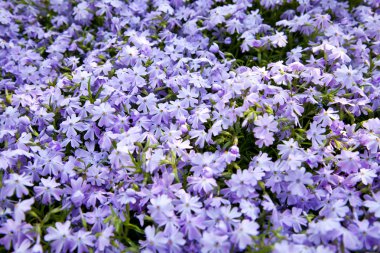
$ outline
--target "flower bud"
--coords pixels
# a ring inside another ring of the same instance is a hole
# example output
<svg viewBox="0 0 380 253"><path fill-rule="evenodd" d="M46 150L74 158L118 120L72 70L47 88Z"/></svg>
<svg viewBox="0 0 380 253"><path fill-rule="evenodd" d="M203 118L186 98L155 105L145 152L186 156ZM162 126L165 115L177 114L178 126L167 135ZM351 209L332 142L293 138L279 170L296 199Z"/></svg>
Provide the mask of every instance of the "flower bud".
<svg viewBox="0 0 380 253"><path fill-rule="evenodd" d="M218 53L219 52L219 48L217 44L215 43L212 44L214 45L211 45L209 49L210 51L210 52L214 53Z"/></svg>

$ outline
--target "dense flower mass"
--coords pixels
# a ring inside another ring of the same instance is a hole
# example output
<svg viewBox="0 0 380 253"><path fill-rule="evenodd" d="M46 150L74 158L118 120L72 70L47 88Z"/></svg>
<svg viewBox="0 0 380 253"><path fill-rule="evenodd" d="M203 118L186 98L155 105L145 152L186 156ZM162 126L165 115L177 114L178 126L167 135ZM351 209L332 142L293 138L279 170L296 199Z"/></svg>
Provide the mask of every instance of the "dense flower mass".
<svg viewBox="0 0 380 253"><path fill-rule="evenodd" d="M0 251L15 252L266 252L288 253L380 252L380 1L292 0L72 0L0 0Z"/></svg>

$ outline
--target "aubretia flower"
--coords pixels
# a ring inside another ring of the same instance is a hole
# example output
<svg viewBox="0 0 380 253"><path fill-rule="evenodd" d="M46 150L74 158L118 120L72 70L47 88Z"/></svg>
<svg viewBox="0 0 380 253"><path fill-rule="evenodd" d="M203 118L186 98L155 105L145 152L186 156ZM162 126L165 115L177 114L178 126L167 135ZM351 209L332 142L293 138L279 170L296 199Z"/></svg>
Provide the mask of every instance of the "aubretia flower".
<svg viewBox="0 0 380 253"><path fill-rule="evenodd" d="M0 247L3 251L28 252L119 252L139 250L143 252L232 252L261 251L314 253L351 252L378 252L380 247L379 163L380 137L380 65L379 0L354 1L266 0L185 0L129 1L115 0L77 1L53 0L49 1L0 1L0 179ZM142 239L134 243L140 234Z"/></svg>
<svg viewBox="0 0 380 253"><path fill-rule="evenodd" d="M113 230L114 232L114 228L112 225L107 227L102 231L101 231L99 236L98 237L96 241L96 246L100 251L104 251L106 247L110 246L110 237L114 235Z"/></svg>
<svg viewBox="0 0 380 253"><path fill-rule="evenodd" d="M380 218L380 192L376 192L378 193L373 194L373 199L364 201L364 206L368 208L369 210L369 212L374 213L375 217Z"/></svg>
<svg viewBox="0 0 380 253"><path fill-rule="evenodd" d="M242 171L239 169L236 174L232 174L231 179L226 183L229 185L231 192L235 192L237 197L247 197L253 193L254 192L255 192L254 186L257 184L257 180L254 175L252 171L248 170L244 170Z"/></svg>
<svg viewBox="0 0 380 253"><path fill-rule="evenodd" d="M341 83L344 87L349 88L350 88L359 81L360 81L362 77L360 72L354 69L353 70L351 64L348 69L346 65L341 65L343 66L335 71L336 80Z"/></svg>
<svg viewBox="0 0 380 253"><path fill-rule="evenodd" d="M322 145L324 140L326 140L326 136L322 134L326 131L322 126L318 126L317 122L314 121L310 126L309 130L305 133L307 133L307 138L312 141L312 145L316 147Z"/></svg>
<svg viewBox="0 0 380 253"><path fill-rule="evenodd" d="M360 159L359 156L359 152L354 152L346 150L342 150L340 155L336 156L339 160L338 165L341 169L341 170L346 172L349 173L357 172L358 171L360 167L360 162L359 164Z"/></svg>
<svg viewBox="0 0 380 253"><path fill-rule="evenodd" d="M32 177L28 175L22 174L20 175L15 173L11 173L13 174L10 174L9 179L4 180L5 190L4 188L5 194L8 196L12 196L16 191L16 196L20 199L23 195L27 195L29 192L27 188L33 185L32 182Z"/></svg>
<svg viewBox="0 0 380 253"><path fill-rule="evenodd" d="M362 168L359 172L355 173L354 174L352 178L353 182L355 182L355 183L360 181L365 185L372 184L373 181L377 176L376 172L374 170Z"/></svg>
<svg viewBox="0 0 380 253"><path fill-rule="evenodd" d="M199 193L203 191L206 193L208 193L213 190L213 188L217 186L217 184L214 178L203 177L187 177L188 183L191 187L195 191Z"/></svg>
<svg viewBox="0 0 380 253"><path fill-rule="evenodd" d="M282 47L286 46L287 42L287 38L285 34L282 32L276 32L276 34L271 36L270 39L271 42L274 47Z"/></svg>
<svg viewBox="0 0 380 253"><path fill-rule="evenodd" d="M270 115L269 115L265 113L263 116L258 116L257 120L254 122L256 126L254 129L254 134L257 139L256 144L260 147L264 146L263 145L267 146L271 145L274 141L273 134L273 132L276 132L278 130L277 125L278 125L277 121L274 120L274 116Z"/></svg>
<svg viewBox="0 0 380 253"><path fill-rule="evenodd" d="M67 188L66 191L71 197L70 198L70 199L74 205L78 207L83 204L84 198L85 200L85 193L87 192L88 186L85 180L84 182L82 177L81 179L81 177L76 180L72 179L71 178L70 184L71 182L71 187Z"/></svg>
<svg viewBox="0 0 380 253"><path fill-rule="evenodd" d="M182 99L181 102L182 104L185 108L190 107L194 107L198 102L197 97L198 99L199 94L197 90L194 88L190 88L190 86L187 86L185 90L185 88L182 88L179 92L178 98Z"/></svg>
<svg viewBox="0 0 380 253"><path fill-rule="evenodd" d="M162 232L158 232L156 233L154 226L148 226L145 228L145 232L146 240L140 243L143 248L146 248L154 252L158 251L160 252L165 250L168 239L164 237L163 233Z"/></svg>
<svg viewBox="0 0 380 253"><path fill-rule="evenodd" d="M72 251L77 250L78 253L87 252L89 247L93 247L94 245L95 236L90 234L92 233L91 232L87 232L83 230L80 230L75 233L74 234L72 238L73 244L72 248L69 250Z"/></svg>
<svg viewBox="0 0 380 253"><path fill-rule="evenodd" d="M202 204L203 203L199 202L199 197L191 196L190 194L183 192L179 192L178 195L180 198L178 205L177 203L175 209L181 214L181 218L186 217L184 216L192 214L192 212L196 213L200 213L201 211Z"/></svg>
<svg viewBox="0 0 380 253"><path fill-rule="evenodd" d="M41 179L42 186L35 186L34 189L36 196L34 197L38 197L42 196L42 203L49 204L52 202L52 196L55 200L59 201L61 198L62 190L56 187L60 186L61 185L60 184L50 177L48 179L42 178Z"/></svg>
<svg viewBox="0 0 380 253"><path fill-rule="evenodd" d="M114 118L113 114L115 111L115 109L111 107L108 103L102 103L98 106L95 106L93 109L93 115L92 120L94 121L99 120L98 124L100 128L101 127L105 126L107 127L112 125L114 121Z"/></svg>
<svg viewBox="0 0 380 253"><path fill-rule="evenodd" d="M167 246L170 253L178 253L182 252L184 246L186 242L185 238L184 240L184 235L179 231L177 229L173 229L175 230L169 231L169 235L167 238Z"/></svg>
<svg viewBox="0 0 380 253"><path fill-rule="evenodd" d="M77 135L77 132L75 131L83 131L87 129L86 124L79 122L81 119L82 118L75 116L77 115L72 115L67 118L67 120L63 121L61 124L60 131L67 134L66 135L68 138L73 137Z"/></svg>
<svg viewBox="0 0 380 253"><path fill-rule="evenodd" d="M20 244L16 245L14 245L15 250L14 253L19 253L30 252L30 248L32 244L31 243L28 239L23 240Z"/></svg>
<svg viewBox="0 0 380 253"><path fill-rule="evenodd" d="M296 195L301 196L308 194L307 187L306 189L305 185L311 185L313 182L312 178L312 174L308 172L305 171L307 170L303 167L299 168L301 169L289 171L287 176L284 178L289 182L288 189L292 194Z"/></svg>
<svg viewBox="0 0 380 253"><path fill-rule="evenodd" d="M228 251L229 247L228 236L226 235L217 235L213 233L205 232L204 231L201 242L202 244L201 252L204 253L220 253Z"/></svg>
<svg viewBox="0 0 380 253"><path fill-rule="evenodd" d="M69 221L64 222L66 223L57 222L55 223L55 227L48 227L47 229L47 233L44 237L45 241L51 242L52 249L57 252L66 252L72 247L73 243L71 237L71 235L72 237L70 225L71 227L71 222Z"/></svg>
<svg viewBox="0 0 380 253"><path fill-rule="evenodd" d="M346 202L340 199L338 200L328 200L328 203L321 209L320 214L326 217L335 217L333 218L344 217L349 211L349 209L347 205L346 207Z"/></svg>
<svg viewBox="0 0 380 253"><path fill-rule="evenodd" d="M258 233L259 225L255 222L247 220L243 220L239 225L234 231L231 239L238 244L239 249L242 250L244 249L253 242L252 237L258 235Z"/></svg>
<svg viewBox="0 0 380 253"><path fill-rule="evenodd" d="M158 220L166 219L166 217L169 217L174 215L173 210L174 212L174 208L172 204L172 199L171 199L166 195L161 195L156 198L152 198L150 202L152 203L148 207L148 209L153 219Z"/></svg>
<svg viewBox="0 0 380 253"><path fill-rule="evenodd" d="M20 202L15 204L14 209L14 219L16 222L20 222L24 220L25 220L25 214L26 212L31 210L31 206L34 204L35 200L34 198L29 198L31 199L24 200Z"/></svg>
<svg viewBox="0 0 380 253"><path fill-rule="evenodd" d="M279 151L279 153L282 157L283 159L287 159L289 155L293 155L299 152L302 152L300 148L299 147L298 142L292 138L288 140L290 141L283 141L283 144L279 144L277 147Z"/></svg>
<svg viewBox="0 0 380 253"><path fill-rule="evenodd" d="M331 108L329 106L328 110L326 110L322 109L320 113L313 118L315 122L321 126L322 127L330 126L332 124L333 120L338 120L339 118L338 114L337 116L337 111L335 111Z"/></svg>
<svg viewBox="0 0 380 253"><path fill-rule="evenodd" d="M144 97L143 97L139 95L137 96L138 100L138 101L135 103L139 105L138 109L140 112L147 113L147 112L152 110L151 107L152 109L155 105L157 101L157 98L153 95L155 94L149 94L148 96Z"/></svg>

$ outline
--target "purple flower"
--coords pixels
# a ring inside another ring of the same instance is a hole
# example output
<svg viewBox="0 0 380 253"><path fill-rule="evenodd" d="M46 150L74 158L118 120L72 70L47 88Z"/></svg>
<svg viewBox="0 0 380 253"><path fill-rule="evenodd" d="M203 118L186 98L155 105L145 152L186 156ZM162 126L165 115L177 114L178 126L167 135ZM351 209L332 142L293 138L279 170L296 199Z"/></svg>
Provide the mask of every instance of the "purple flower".
<svg viewBox="0 0 380 253"><path fill-rule="evenodd" d="M93 18L93 14L90 12L90 8L89 4L85 2L81 2L76 7L75 6L73 11L74 17L75 20L87 23Z"/></svg>
<svg viewBox="0 0 380 253"><path fill-rule="evenodd" d="M26 212L31 210L31 206L33 205L35 201L34 198L29 198L31 199L24 200L20 202L15 204L14 209L14 219L16 222L20 222L24 220L25 220L25 214Z"/></svg>
<svg viewBox="0 0 380 253"><path fill-rule="evenodd" d="M364 206L368 208L369 212L374 213L375 217L380 218L380 192L375 193L377 194L373 194L373 199L367 200L364 201Z"/></svg>
<svg viewBox="0 0 380 253"><path fill-rule="evenodd" d="M285 34L282 32L277 32L276 30L276 34L271 36L270 35L270 40L273 46L276 47L282 47L286 46L287 42L287 38Z"/></svg>
<svg viewBox="0 0 380 253"><path fill-rule="evenodd" d="M106 227L103 231L102 230L97 238L96 242L96 246L100 251L104 251L106 247L110 246L111 245L110 241L110 237L114 235L113 230L114 232L114 227L112 226L108 226L110 227Z"/></svg>
<svg viewBox="0 0 380 253"><path fill-rule="evenodd" d="M314 116L314 122L321 125L321 127L331 126L332 122L336 120L339 120L339 116L337 115L337 111L335 111L331 108L329 107L327 111L323 109L321 111L318 115Z"/></svg>
<svg viewBox="0 0 380 253"><path fill-rule="evenodd" d="M66 221L65 223L57 222L55 223L55 227L48 227L47 229L47 233L44 237L44 240L51 242L52 249L57 252L65 252L69 251L73 244L72 240L71 227L70 229L71 223L70 221Z"/></svg>
<svg viewBox="0 0 380 253"><path fill-rule="evenodd" d="M164 237L163 233L161 232L157 232L156 234L155 228L152 226L148 226L145 228L145 232L146 240L142 242L140 242L142 247L150 250L154 252L159 251L159 252L163 252L166 248L166 245L168 241L168 239Z"/></svg>
<svg viewBox="0 0 380 253"><path fill-rule="evenodd" d="M144 113L148 113L148 109L150 111L155 107L157 100L157 99L152 93L145 97L143 97L139 95L137 96L138 100L136 103L139 105L138 110L139 111Z"/></svg>
<svg viewBox="0 0 380 253"><path fill-rule="evenodd" d="M312 141L312 145L315 147L317 147L323 144L323 141L326 140L326 136L324 134L326 130L322 126L318 126L316 121L314 121L310 126L309 130L306 132L307 136L308 139Z"/></svg>
<svg viewBox="0 0 380 253"><path fill-rule="evenodd" d="M84 214L84 217L87 223L93 225L92 230L94 232L100 232L103 228L105 226L104 222L103 222L105 218L109 216L111 213L108 207L95 207L93 211L92 212L88 212Z"/></svg>
<svg viewBox="0 0 380 253"><path fill-rule="evenodd" d="M19 253L30 252L30 248L32 244L28 239L24 239L26 240L23 240L20 244L14 245L15 253Z"/></svg>
<svg viewBox="0 0 380 253"><path fill-rule="evenodd" d="M24 173L20 175L15 173L11 173L13 174L10 174L8 179L4 180L5 190L4 188L5 194L8 196L12 196L16 191L16 196L20 199L23 195L27 195L29 192L27 188L33 186L32 181L32 177L28 175L25 175Z"/></svg>
<svg viewBox="0 0 380 253"><path fill-rule="evenodd" d="M205 107L199 107L195 110L194 110L192 115L190 116L189 121L194 129L199 129L203 122L204 124L210 117L210 112L209 108Z"/></svg>
<svg viewBox="0 0 380 253"><path fill-rule="evenodd" d="M293 195L303 196L308 194L308 191L305 185L311 185L313 182L312 178L312 174L308 172L307 173L305 167L301 167L300 169L289 171L287 177L286 175L285 180L289 182L288 189Z"/></svg>
<svg viewBox="0 0 380 253"><path fill-rule="evenodd" d="M362 79L361 73L358 71L354 69L353 70L351 64L348 69L346 65L342 65L342 67L337 69L335 72L336 80L341 83L344 87L349 88L350 88Z"/></svg>
<svg viewBox="0 0 380 253"><path fill-rule="evenodd" d="M339 231L342 233L343 243L346 249L351 250L359 250L362 246L362 241L360 241L356 233L345 228L343 228Z"/></svg>
<svg viewBox="0 0 380 253"><path fill-rule="evenodd" d="M70 184L71 182L71 187L66 188L65 192L71 196L70 199L75 206L78 207L82 205L86 197L85 192L86 194L87 190L89 187L85 181L81 177L76 180L72 179L71 178Z"/></svg>
<svg viewBox="0 0 380 253"><path fill-rule="evenodd" d="M237 227L233 232L233 234L231 238L238 246L240 250L244 250L247 246L252 244L253 243L252 236L254 236L258 235L258 233L259 225L255 222L247 220L243 220Z"/></svg>
<svg viewBox="0 0 380 253"><path fill-rule="evenodd" d="M343 62L343 63L347 63L351 62L351 58L346 54L347 52L347 50L345 48L341 47L331 47L331 52L328 56L328 59L332 61L335 60L339 60ZM351 85L349 82L348 85ZM344 64L343 66L345 66ZM347 88L349 88L348 86ZM347 67L346 68L347 70Z"/></svg>
<svg viewBox="0 0 380 253"><path fill-rule="evenodd" d="M194 191L199 193L203 191L203 192L208 193L212 191L217 185L217 184L214 178L204 177L191 177L191 176L187 178L188 182L188 183Z"/></svg>
<svg viewBox="0 0 380 253"><path fill-rule="evenodd" d="M273 136L273 132L275 132L278 130L277 125L278 127L278 122L274 120L274 116L270 115L269 115L265 113L262 117L261 114L254 123L257 126L253 129L254 131L254 136L258 139L255 143L260 147L264 146L262 145L268 146L272 144L273 144L274 140Z"/></svg>
<svg viewBox="0 0 380 253"><path fill-rule="evenodd" d="M111 107L108 103L102 103L99 105L94 107L92 113L93 115L92 120L95 121L99 120L98 125L100 127L106 126L107 127L112 126L112 125L114 122L114 118L115 118L113 114L115 111L115 109Z"/></svg>
<svg viewBox="0 0 380 253"><path fill-rule="evenodd" d="M330 200L330 198L327 202L327 204L321 209L320 214L326 217L331 217L335 218L339 217L343 217L349 212L349 208L346 205L346 201L344 201L340 199L335 201L336 200Z"/></svg>
<svg viewBox="0 0 380 253"><path fill-rule="evenodd" d="M181 191L177 193L178 197L179 197L178 204L175 205L175 210L179 212L181 214L181 218L183 218L194 213L200 213L201 211L202 204L203 203L199 202L199 197L193 196L183 191Z"/></svg>
<svg viewBox="0 0 380 253"><path fill-rule="evenodd" d="M148 205L148 209L153 219L158 221L160 220L164 220L168 217L170 217L174 215L174 208L172 204L172 199L170 198L166 195L161 195L156 198L152 198L150 201L151 205Z"/></svg>
<svg viewBox="0 0 380 253"><path fill-rule="evenodd" d="M380 237L379 226L380 224L377 222L372 223L374 224L370 224L368 220L364 219L366 220L360 221L355 221L355 225L351 224L348 229L353 229L353 231L358 231L359 240L363 242L365 248L368 249L373 249L378 242L378 241Z"/></svg>
<svg viewBox="0 0 380 253"><path fill-rule="evenodd" d="M34 190L36 194L35 197L39 197L42 196L42 203L46 204L50 204L52 201L52 197L57 201L61 200L62 189L58 188L60 184L50 177L48 179L42 178L41 179L42 186L36 186L35 185Z"/></svg>
<svg viewBox="0 0 380 253"><path fill-rule="evenodd" d="M75 232L72 237L72 245L73 245L70 250L71 251L77 250L78 253L87 252L89 252L88 248L94 246L95 236L90 234L92 233L82 230L78 230L80 231Z"/></svg>
<svg viewBox="0 0 380 253"><path fill-rule="evenodd" d="M185 238L184 240L184 236L181 232L176 229L173 230L168 232L169 234L167 237L167 247L170 253L178 253L183 252L184 246L186 242Z"/></svg>
<svg viewBox="0 0 380 253"><path fill-rule="evenodd" d="M178 98L182 99L181 100L181 104L186 108L190 107L194 107L198 102L198 98L199 94L196 88L190 88L190 86L187 86L186 89L184 88L181 89L178 94Z"/></svg>
<svg viewBox="0 0 380 253"><path fill-rule="evenodd" d="M11 244L16 246L18 242L24 238L26 238L26 236L31 237L30 231L34 228L29 224L25 223L17 222L11 219L9 219L3 224L1 224L0 230L0 234L4 235L5 236L0 239L0 244L4 245L5 249L10 250L11 246Z"/></svg>
<svg viewBox="0 0 380 253"><path fill-rule="evenodd" d="M0 242L5 251L28 252L92 252L118 252L139 250L143 252L204 252L257 251L325 253L379 251L380 230L379 181L380 145L380 68L379 0L347 1L214 0L102 1L72 1L52 0L27 4L23 1L0 1L0 179ZM145 237L136 245L132 240L145 233Z"/></svg>
<svg viewBox="0 0 380 253"><path fill-rule="evenodd" d="M352 178L351 178L354 183L356 183L360 181L365 185L372 184L373 180L377 177L377 175L375 171L371 169L367 169L363 168L358 172L354 173Z"/></svg>
<svg viewBox="0 0 380 253"><path fill-rule="evenodd" d="M66 135L68 138L73 137L77 135L77 132L75 131L83 131L87 129L87 127L85 123L78 122L82 119L81 118L76 116L77 115L71 115L66 120L61 123L60 131L67 134Z"/></svg>
<svg viewBox="0 0 380 253"><path fill-rule="evenodd" d="M354 152L346 150L342 150L340 155L337 155L338 161L338 165L341 169L343 171L347 173L351 173L356 172L359 170L360 166L360 161L359 152Z"/></svg>
<svg viewBox="0 0 380 253"><path fill-rule="evenodd" d="M88 181L91 185L95 185L100 186L104 184L108 178L108 172L110 172L106 169L108 168L96 166L91 166L88 170L87 174L88 180Z"/></svg>
<svg viewBox="0 0 380 253"><path fill-rule="evenodd" d="M228 252L230 248L230 244L228 241L228 236L226 235L218 235L214 233L206 232L204 232L201 241L202 245L201 252L203 253L207 253L211 252L216 253Z"/></svg>
<svg viewBox="0 0 380 253"><path fill-rule="evenodd" d="M279 151L279 153L282 157L283 159L287 159L289 156L303 151L299 148L299 143L292 138L288 140L290 141L283 141L283 144L279 144L277 147Z"/></svg>
<svg viewBox="0 0 380 253"><path fill-rule="evenodd" d="M241 198L245 198L251 195L255 192L255 187L257 183L257 179L258 180L262 178L257 178L253 171L249 170L244 170L242 171L239 169L236 174L232 175L230 180L226 183L229 185L231 192L235 193L237 197Z"/></svg>

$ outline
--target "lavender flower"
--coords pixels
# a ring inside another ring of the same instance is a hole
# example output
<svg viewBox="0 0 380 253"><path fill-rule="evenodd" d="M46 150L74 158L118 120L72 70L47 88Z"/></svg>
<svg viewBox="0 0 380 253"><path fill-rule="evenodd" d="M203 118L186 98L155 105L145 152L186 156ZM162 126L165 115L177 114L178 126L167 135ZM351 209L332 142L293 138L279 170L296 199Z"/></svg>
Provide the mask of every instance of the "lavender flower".
<svg viewBox="0 0 380 253"><path fill-rule="evenodd" d="M68 221L64 222L66 223L57 222L54 227L48 227L47 232L48 233L44 236L44 240L51 242L52 248L56 251L62 252L66 252L71 248L73 243L72 242L71 235L72 237L71 231L71 227L70 229L71 223Z"/></svg>
<svg viewBox="0 0 380 253"><path fill-rule="evenodd" d="M0 251L31 252L125 252L316 252L377 252L380 246L379 166L380 132L380 48L378 0L358 1L288 1L272 0L248 1L192 0L122 1L118 0L31 1L4 1L0 3Z"/></svg>

